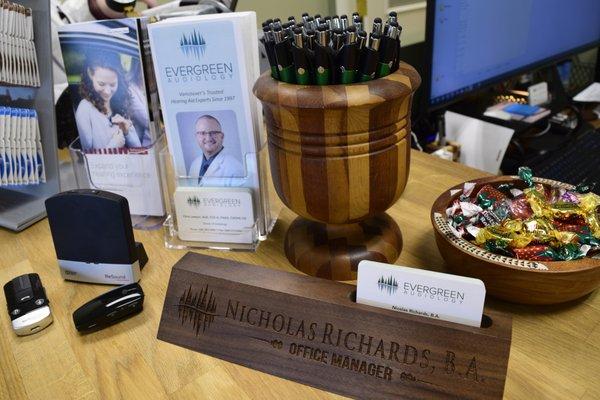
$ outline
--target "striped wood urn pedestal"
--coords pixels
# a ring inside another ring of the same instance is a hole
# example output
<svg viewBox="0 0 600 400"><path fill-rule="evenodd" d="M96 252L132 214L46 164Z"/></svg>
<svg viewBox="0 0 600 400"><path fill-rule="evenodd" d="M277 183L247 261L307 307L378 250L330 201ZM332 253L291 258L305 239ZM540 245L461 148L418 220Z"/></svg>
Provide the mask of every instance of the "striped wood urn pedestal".
<svg viewBox="0 0 600 400"><path fill-rule="evenodd" d="M336 280L356 280L357 264L364 259L393 263L399 255L402 247L402 237L397 224L384 212L398 200L404 189L409 175L410 139L410 113L413 94L420 84L419 74L409 64L401 63L399 69L389 76L368 82L345 85L311 86L289 84L273 80L267 71L255 82L254 93L262 103L268 136L270 164L274 185L278 195L289 208L300 216L291 225L286 235L285 250L288 260L298 269L310 275Z"/></svg>

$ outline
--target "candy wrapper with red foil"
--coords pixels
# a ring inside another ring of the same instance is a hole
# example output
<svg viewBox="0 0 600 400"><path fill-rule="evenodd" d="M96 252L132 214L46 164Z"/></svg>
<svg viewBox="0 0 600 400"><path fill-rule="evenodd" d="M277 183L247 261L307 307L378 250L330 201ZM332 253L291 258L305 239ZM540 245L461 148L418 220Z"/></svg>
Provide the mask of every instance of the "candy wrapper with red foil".
<svg viewBox="0 0 600 400"><path fill-rule="evenodd" d="M525 260L538 261L564 261L573 260L600 253L600 196L592 192L594 186L589 184L580 184L573 190L536 183L529 168L521 167L518 172L523 184L502 184L495 186L487 184L475 191L475 183L466 182L461 190L453 191L453 195L460 194L446 211L449 226L455 236L468 240L493 253Z"/></svg>

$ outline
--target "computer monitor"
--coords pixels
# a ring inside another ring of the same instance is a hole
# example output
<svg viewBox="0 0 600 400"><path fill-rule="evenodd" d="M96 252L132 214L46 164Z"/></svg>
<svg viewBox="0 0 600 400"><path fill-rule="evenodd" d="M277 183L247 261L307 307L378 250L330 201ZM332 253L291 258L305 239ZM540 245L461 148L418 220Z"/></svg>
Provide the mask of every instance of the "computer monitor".
<svg viewBox="0 0 600 400"><path fill-rule="evenodd" d="M473 92L511 77L560 60L579 52L600 45L600 0L428 0L426 42L428 60L424 74L424 84L426 108L430 111L443 107Z"/></svg>

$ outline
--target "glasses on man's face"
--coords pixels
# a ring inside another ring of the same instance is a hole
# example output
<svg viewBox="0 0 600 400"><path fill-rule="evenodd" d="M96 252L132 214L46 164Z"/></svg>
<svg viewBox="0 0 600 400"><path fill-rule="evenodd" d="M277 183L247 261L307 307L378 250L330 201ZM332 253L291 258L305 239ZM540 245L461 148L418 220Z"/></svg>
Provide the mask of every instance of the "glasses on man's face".
<svg viewBox="0 0 600 400"><path fill-rule="evenodd" d="M220 131L197 131L196 134L197 135L204 137L209 137L207 136L214 137L215 137L223 133Z"/></svg>

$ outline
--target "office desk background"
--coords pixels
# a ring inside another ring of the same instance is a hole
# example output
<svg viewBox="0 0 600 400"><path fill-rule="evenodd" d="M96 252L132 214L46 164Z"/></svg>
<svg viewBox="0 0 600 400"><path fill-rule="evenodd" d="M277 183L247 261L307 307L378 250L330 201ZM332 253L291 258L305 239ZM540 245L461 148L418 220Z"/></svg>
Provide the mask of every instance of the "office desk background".
<svg viewBox="0 0 600 400"><path fill-rule="evenodd" d="M142 273L141 284L146 294L144 310L141 314L105 330L84 336L77 334L72 321L72 312L83 303L112 288L108 286L68 282L61 280L47 221L43 220L19 234L0 229L0 284L24 273L37 272L45 285L54 317L54 323L42 332L28 337L17 337L11 330L4 297L0 303L0 399L161 399L333 399L339 396L197 353L157 340L156 335L171 266L186 252L165 249L161 230L149 232L135 231L136 240L143 242L150 260ZM513 335L505 392L506 399L600 399L600 290L578 301L563 305L544 307L520 306L488 299L487 306L513 314ZM430 208L437 196L447 188L460 182L482 176L483 172L413 151L409 182L403 196L388 212L398 223L403 233L404 247L397 264L443 271L444 263L436 246L429 217ZM255 253L201 251L207 254L293 272L283 253L283 239L287 228L296 215L284 207L272 234Z"/></svg>

